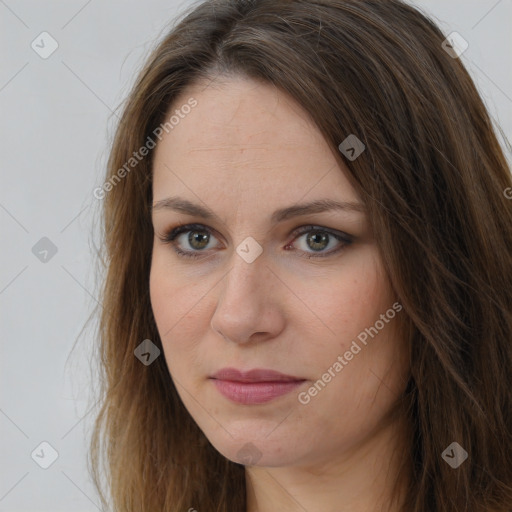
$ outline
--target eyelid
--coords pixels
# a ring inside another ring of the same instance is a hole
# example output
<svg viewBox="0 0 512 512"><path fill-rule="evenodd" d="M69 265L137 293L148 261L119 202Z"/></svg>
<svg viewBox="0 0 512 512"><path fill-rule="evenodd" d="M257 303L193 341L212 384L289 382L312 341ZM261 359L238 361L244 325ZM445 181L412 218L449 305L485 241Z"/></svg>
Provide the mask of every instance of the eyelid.
<svg viewBox="0 0 512 512"><path fill-rule="evenodd" d="M170 243L174 241L176 237L180 235L189 231L194 231L194 230L207 232L210 236L211 235L217 232L213 229L208 227L203 224L193 223L187 224L182 224L175 227L165 232L164 237L159 237L163 242Z"/></svg>
<svg viewBox="0 0 512 512"><path fill-rule="evenodd" d="M305 224L294 229L290 236L294 236L292 240L286 244L286 247L290 246L299 237L310 232L324 232L333 237L341 243L341 247L336 248L326 252L319 252L316 256L314 252L305 252L305 255L298 255L310 259L316 259L336 254L355 241L355 237L344 232L318 225L310 224ZM178 248L174 241L181 234L196 230L205 232L215 237L215 230L203 224L198 223L180 224L169 230L162 236L157 236L161 241L172 245L175 251L180 255L195 258L203 258L202 251L192 251L190 250L184 251ZM305 251L297 250L296 252L300 253Z"/></svg>
<svg viewBox="0 0 512 512"><path fill-rule="evenodd" d="M299 236L312 231L316 231L325 232L333 236L342 240L346 243L352 243L355 237L344 232L319 225L311 224L307 224L294 229L292 233L295 237L293 241Z"/></svg>

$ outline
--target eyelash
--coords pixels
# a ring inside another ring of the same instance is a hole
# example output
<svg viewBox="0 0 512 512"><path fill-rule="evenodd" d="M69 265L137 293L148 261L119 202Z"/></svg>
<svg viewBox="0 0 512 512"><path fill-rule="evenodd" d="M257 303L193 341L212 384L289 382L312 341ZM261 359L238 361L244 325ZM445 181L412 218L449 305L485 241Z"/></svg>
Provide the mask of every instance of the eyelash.
<svg viewBox="0 0 512 512"><path fill-rule="evenodd" d="M326 253L320 253L316 254L308 253L299 256L309 259L316 258L324 258L335 254L339 252L347 246L353 243L353 237L345 233L335 232L320 226L308 225L310 226L303 226L294 231L293 235L295 236L291 243L295 241L299 236L312 232L325 233L333 237L340 242L342 242L341 246ZM192 231L202 231L212 236L212 231L202 224L182 224L168 231L163 237L159 237L163 243L171 244L176 253L181 257L188 258L200 258L204 256L198 253L202 251L184 251L178 248L174 241L178 235Z"/></svg>

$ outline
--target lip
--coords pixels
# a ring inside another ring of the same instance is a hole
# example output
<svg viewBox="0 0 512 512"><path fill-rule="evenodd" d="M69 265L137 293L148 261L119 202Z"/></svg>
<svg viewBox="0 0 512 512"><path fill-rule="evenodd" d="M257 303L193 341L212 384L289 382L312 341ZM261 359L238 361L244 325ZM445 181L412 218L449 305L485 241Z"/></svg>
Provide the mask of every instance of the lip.
<svg viewBox="0 0 512 512"><path fill-rule="evenodd" d="M283 374L274 370L264 369L255 369L247 371L241 371L234 368L224 368L214 374L211 378L222 380L227 380L245 383L264 382L281 382L302 381L306 379L298 377Z"/></svg>
<svg viewBox="0 0 512 512"><path fill-rule="evenodd" d="M306 379L301 378L280 373L273 370L263 369L255 369L247 371L242 371L232 368L224 368L210 377L220 393L227 398L236 403L248 405L265 403L290 392L303 383Z"/></svg>

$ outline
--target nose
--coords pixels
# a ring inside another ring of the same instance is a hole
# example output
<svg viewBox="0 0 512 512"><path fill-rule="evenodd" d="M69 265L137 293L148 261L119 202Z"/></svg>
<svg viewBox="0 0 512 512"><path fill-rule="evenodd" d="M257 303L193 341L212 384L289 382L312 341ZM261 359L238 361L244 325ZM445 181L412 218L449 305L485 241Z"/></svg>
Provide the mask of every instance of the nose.
<svg viewBox="0 0 512 512"><path fill-rule="evenodd" d="M279 335L284 328L284 305L279 298L286 289L266 263L263 254L250 264L245 261L234 251L232 267L218 285L218 298L217 305L211 320L211 328L230 342L241 344L271 339Z"/></svg>

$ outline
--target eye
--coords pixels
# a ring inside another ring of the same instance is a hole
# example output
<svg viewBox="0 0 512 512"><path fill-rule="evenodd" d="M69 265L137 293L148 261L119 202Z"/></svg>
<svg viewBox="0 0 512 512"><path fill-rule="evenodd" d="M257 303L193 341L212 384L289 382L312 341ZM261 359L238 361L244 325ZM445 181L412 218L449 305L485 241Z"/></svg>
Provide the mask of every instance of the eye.
<svg viewBox="0 0 512 512"><path fill-rule="evenodd" d="M197 258L202 256L199 252L206 250L211 238L215 238L209 229L200 224L187 224L176 227L160 238L165 243L169 243L173 245L174 249L180 256L185 257ZM178 246L188 245L191 249L186 249L184 250Z"/></svg>
<svg viewBox="0 0 512 512"><path fill-rule="evenodd" d="M339 252L353 242L353 237L345 233L332 231L332 230L318 226L304 226L294 232L297 236L294 241L302 239L301 247L298 250L304 254L299 254L300 257L313 258L327 257ZM325 252L326 248L334 246L335 248ZM288 244L284 249L288 249L293 244ZM313 252L307 252L310 248Z"/></svg>
<svg viewBox="0 0 512 512"><path fill-rule="evenodd" d="M293 241L285 246L285 250L290 250L296 240L303 239L302 246L298 251L300 257L311 258L327 257L339 252L344 248L353 242L353 237L345 233L335 231L319 226L304 226L294 231L295 237ZM205 226L200 224L186 224L178 226L167 233L162 237L159 237L162 242L171 244L176 252L180 257L195 258L203 257L202 253L207 251L212 238L216 239L211 230ZM335 248L328 251L324 249L334 245ZM313 252L308 252L310 248Z"/></svg>

